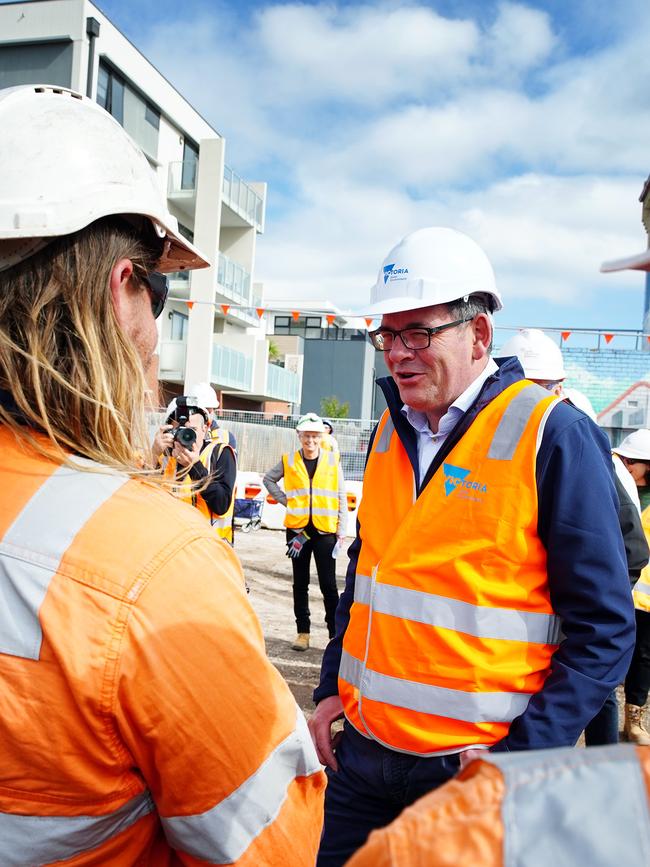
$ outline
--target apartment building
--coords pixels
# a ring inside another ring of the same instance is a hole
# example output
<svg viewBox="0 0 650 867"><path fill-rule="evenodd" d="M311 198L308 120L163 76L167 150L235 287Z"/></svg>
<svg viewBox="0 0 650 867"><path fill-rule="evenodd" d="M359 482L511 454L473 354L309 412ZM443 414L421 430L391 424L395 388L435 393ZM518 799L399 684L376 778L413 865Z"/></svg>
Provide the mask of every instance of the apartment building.
<svg viewBox="0 0 650 867"><path fill-rule="evenodd" d="M264 323L255 310L264 307L262 285L254 282L256 237L264 231L266 184L245 182L232 167L225 140L92 2L85 0L30 0L0 5L0 87L42 83L72 88L95 100L118 120L147 155L183 234L193 241L213 264L207 269L170 275L170 301L160 321L157 370L152 371L152 387L157 377L163 400L197 381L210 381L221 395L223 408L262 410L267 402L284 402L290 409L300 401L302 367L285 368L269 364L269 346Z"/></svg>

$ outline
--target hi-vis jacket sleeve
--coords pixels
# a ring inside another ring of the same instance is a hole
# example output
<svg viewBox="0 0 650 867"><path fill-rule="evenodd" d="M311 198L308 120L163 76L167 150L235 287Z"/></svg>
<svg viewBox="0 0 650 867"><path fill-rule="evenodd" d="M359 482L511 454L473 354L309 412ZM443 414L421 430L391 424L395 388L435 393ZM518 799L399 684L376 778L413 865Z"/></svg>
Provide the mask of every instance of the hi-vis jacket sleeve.
<svg viewBox="0 0 650 867"><path fill-rule="evenodd" d="M266 657L259 623L246 598L240 566L230 548L211 538L198 538L171 556L157 571L156 580L145 585L132 609L119 652L115 686L114 721L125 744L148 785L168 841L177 856L177 865L225 864L297 867L314 863L321 831L324 777L311 743L304 718L284 681Z"/></svg>

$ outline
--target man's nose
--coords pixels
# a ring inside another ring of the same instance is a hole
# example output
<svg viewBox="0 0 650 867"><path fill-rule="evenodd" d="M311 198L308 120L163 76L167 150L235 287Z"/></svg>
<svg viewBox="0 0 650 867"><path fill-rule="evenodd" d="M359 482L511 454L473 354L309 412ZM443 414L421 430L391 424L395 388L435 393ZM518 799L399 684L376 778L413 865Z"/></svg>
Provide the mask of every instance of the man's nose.
<svg viewBox="0 0 650 867"><path fill-rule="evenodd" d="M414 355L414 351L406 347L400 335L395 335L394 341L392 346L388 353L391 362L398 362Z"/></svg>

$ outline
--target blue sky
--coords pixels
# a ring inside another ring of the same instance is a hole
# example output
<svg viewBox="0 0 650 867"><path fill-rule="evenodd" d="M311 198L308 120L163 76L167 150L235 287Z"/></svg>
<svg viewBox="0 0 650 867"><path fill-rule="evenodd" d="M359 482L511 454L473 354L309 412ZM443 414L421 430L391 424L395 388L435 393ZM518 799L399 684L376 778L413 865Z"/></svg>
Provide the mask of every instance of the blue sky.
<svg viewBox="0 0 650 867"><path fill-rule="evenodd" d="M267 297L329 299L345 308L361 308L382 259L403 234L424 225L452 225L467 232L483 245L493 262L506 302L500 324L562 327L634 328L640 325L644 282L640 274L600 275L601 261L640 251L646 245L638 196L650 168L650 22L646 0L623 0L611 5L588 0L533 2L440 2L214 3L207 0L101 0L101 8L227 139L227 162L249 179L269 182L267 232L259 239L256 278L265 282Z"/></svg>

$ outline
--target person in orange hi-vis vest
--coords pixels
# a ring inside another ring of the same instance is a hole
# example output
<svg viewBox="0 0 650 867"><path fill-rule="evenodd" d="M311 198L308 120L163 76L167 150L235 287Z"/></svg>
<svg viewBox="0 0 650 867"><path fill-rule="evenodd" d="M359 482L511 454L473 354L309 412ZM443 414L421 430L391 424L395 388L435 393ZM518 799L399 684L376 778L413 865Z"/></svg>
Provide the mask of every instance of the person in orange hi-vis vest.
<svg viewBox="0 0 650 867"><path fill-rule="evenodd" d="M471 762L459 776L405 810L397 820L384 829L373 832L365 846L348 861L347 867L516 867L545 867L551 863L555 867L611 867L616 864L648 864L650 849L650 747L619 745L582 750L561 749L512 754L485 754L483 761Z"/></svg>
<svg viewBox="0 0 650 867"><path fill-rule="evenodd" d="M388 403L369 444L356 537L349 550L350 562L336 614L336 634L325 649L310 728L320 758L328 768L324 827L317 867L339 867L364 843L370 831L391 823L403 808L450 779L475 751L511 752L573 745L627 670L634 643L633 611L608 439L587 416L525 377L517 358L492 359L492 314L502 306L490 260L474 241L457 230L433 226L413 232L392 249L380 267L367 314L381 319L369 338L383 354L392 377L378 380ZM343 732L332 735L332 724L344 716Z"/></svg>
<svg viewBox="0 0 650 867"><path fill-rule="evenodd" d="M0 536L0 862L3 867L56 864L80 867L170 867L174 865L304 865L313 863L321 831L324 778L302 715L284 681L266 658L260 626L246 599L241 567L231 548L218 540L200 512L174 497L157 468L147 466L146 372L158 342L155 321L166 301L166 272L208 266L204 256L180 235L146 158L116 121L97 104L63 87L31 86L0 91Z"/></svg>

